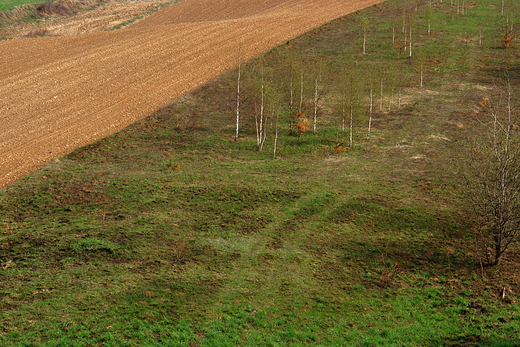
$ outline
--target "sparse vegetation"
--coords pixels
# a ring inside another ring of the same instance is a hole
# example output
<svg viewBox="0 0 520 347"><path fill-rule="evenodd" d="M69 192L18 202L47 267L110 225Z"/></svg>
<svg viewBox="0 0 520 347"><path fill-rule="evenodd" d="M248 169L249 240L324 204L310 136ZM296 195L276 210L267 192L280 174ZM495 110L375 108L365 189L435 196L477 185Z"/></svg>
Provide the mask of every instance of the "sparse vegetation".
<svg viewBox="0 0 520 347"><path fill-rule="evenodd" d="M36 1L32 0L24 1L12 0L7 0L7 2L3 2L0 5L0 29L21 21L30 21L34 22L50 16L69 16L74 14L81 10L92 8L100 4L108 2L105 0L76 0L72 1L54 0L50 0L44 1L40 0ZM38 34L45 34L45 29L39 29L40 32L30 36L44 36Z"/></svg>
<svg viewBox="0 0 520 347"><path fill-rule="evenodd" d="M498 49L497 32L502 26L501 6L497 1L485 0L473 5L444 2L406 2L414 16L406 16L406 41L412 32L413 56L403 47L396 51L392 28L403 21L402 1L392 0L324 25L263 55L262 66L273 71L290 64L296 66L291 77L275 73L269 81L278 87L279 116L266 123L265 149L277 142L275 159L270 151L256 151L255 108L262 96L246 83L256 62L243 63L240 106L240 137L235 141L237 71L231 71L128 128L56 160L0 192L0 344L4 346L279 346L517 346L519 342L520 248L512 243L497 267L483 267L481 250L474 236L479 221L466 208L457 164L467 157L481 126L487 100L493 100L492 89L507 70L512 87L520 81L517 50ZM314 135L303 111L313 112L315 81L303 73L313 69L312 61L321 61L332 71L321 79L328 92L320 101L319 131ZM370 18L365 49L355 42L366 34L357 24L361 18ZM337 109L343 97L347 116ZM370 137L366 137L371 104Z"/></svg>
<svg viewBox="0 0 520 347"><path fill-rule="evenodd" d="M102 3L105 3L109 0L48 0L44 1L40 0L14 1L7 0L7 2L4 1L0 6L0 11L4 11L4 15L8 18L13 17L17 17L11 19L22 19L25 14L25 11L29 10L31 18L39 18L47 16L65 16L74 14L78 8L88 8L93 7ZM16 13L20 13L20 16L17 16Z"/></svg>
<svg viewBox="0 0 520 347"><path fill-rule="evenodd" d="M482 135L475 139L475 145L469 153L470 162L461 170L466 173L468 189L468 197L477 216L479 225L478 230L484 249L483 254L487 254L490 249L493 258L485 260L487 264L499 265L503 255L512 244L518 241L520 233L520 166L519 139L516 127L517 119L516 109L512 103L513 90L508 82L506 87L498 97L498 103L491 102L489 98L485 98L479 103L484 109L484 117L489 118L482 120Z"/></svg>
<svg viewBox="0 0 520 347"><path fill-rule="evenodd" d="M120 29L138 20L143 18L172 3L174 0L162 1L159 6L157 3L147 6L146 4L140 5L135 4L140 0L121 0L117 1L105 0L52 0L44 1L40 0L38 1L13 2L4 5L0 4L0 29L4 29L0 33L0 38L4 38L26 36L30 37L63 35L63 32L56 32L57 20L82 14L92 12L101 7L106 8L105 16L109 16L110 9L114 6L126 3L128 9L133 9L131 13L129 14L119 8L117 20L110 19L104 30L115 30ZM97 26L101 28L105 25L103 19L97 16ZM50 27L55 27L55 30L49 30L45 24L49 21L55 21ZM75 34L82 31L93 30L93 28L77 28ZM131 3L137 6L129 6L128 3ZM82 16L83 23L87 19ZM32 28L29 24L33 24Z"/></svg>
<svg viewBox="0 0 520 347"><path fill-rule="evenodd" d="M11 10L18 6L43 3L42 2L41 0L4 0L0 5L0 11L2 11Z"/></svg>

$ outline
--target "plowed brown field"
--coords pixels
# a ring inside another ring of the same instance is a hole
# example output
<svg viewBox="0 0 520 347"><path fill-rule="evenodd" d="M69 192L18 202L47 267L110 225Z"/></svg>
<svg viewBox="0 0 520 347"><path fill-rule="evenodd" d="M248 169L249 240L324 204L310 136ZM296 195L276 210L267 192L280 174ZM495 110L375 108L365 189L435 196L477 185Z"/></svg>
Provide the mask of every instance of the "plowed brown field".
<svg viewBox="0 0 520 347"><path fill-rule="evenodd" d="M359 9L381 2L382 0L183 0L123 30L69 36L19 39L0 42L0 189L41 166L54 157L66 154L74 149L121 129L151 113L168 102L205 83L233 67L238 45L243 46L243 59L248 59L268 49L324 23Z"/></svg>

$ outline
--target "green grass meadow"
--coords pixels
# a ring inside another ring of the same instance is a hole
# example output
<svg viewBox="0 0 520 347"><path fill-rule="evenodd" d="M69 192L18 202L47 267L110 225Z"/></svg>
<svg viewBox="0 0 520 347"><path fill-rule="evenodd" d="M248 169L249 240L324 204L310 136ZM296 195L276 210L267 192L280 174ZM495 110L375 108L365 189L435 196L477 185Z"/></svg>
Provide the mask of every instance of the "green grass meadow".
<svg viewBox="0 0 520 347"><path fill-rule="evenodd" d="M38 4L43 2L45 1L39 0L3 0L0 4L0 11L2 11L11 10L17 6L19 6L29 4Z"/></svg>
<svg viewBox="0 0 520 347"><path fill-rule="evenodd" d="M501 49L503 26L517 13L518 5L506 1L503 18L500 0L480 0L461 11L456 2L407 2L391 0L321 26L243 65L244 91L240 138L234 142L237 71L231 71L124 130L49 162L41 169L0 191L0 346L468 346L520 346L520 249L513 245L500 266L483 267L484 256L474 235L477 225L464 200L460 172L471 145L490 115L479 103L484 97L499 101L505 77L516 91L520 77L518 42ZM316 80L312 72L320 71L317 134L292 132L294 108L280 106L288 97L288 86L295 85L296 101L304 87L303 109L311 118ZM267 137L262 151L255 150L255 115L260 111L258 84L264 74L269 77ZM350 131L341 127L341 93L347 93L353 110L353 146L349 146ZM413 54L396 48L396 37L404 37L403 21L413 26ZM362 18L369 18L366 53L362 54ZM370 92L373 100L371 130L368 134ZM287 66L294 68L293 78L276 79L290 72Z"/></svg>

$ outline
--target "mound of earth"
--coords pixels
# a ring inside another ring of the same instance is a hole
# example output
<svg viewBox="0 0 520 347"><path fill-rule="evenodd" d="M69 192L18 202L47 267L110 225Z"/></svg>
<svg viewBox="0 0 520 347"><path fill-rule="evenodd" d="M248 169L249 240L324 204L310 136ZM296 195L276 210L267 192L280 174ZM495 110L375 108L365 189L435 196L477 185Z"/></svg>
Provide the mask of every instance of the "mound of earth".
<svg viewBox="0 0 520 347"><path fill-rule="evenodd" d="M378 0L182 0L124 29L115 31L99 31L75 35L7 40L0 42L0 81L0 187L4 187L41 166L53 158L69 153L74 149L115 132L148 115L172 100L192 90L234 67L236 60L233 53L240 47L242 59L246 60L322 24L362 8L382 2Z"/></svg>

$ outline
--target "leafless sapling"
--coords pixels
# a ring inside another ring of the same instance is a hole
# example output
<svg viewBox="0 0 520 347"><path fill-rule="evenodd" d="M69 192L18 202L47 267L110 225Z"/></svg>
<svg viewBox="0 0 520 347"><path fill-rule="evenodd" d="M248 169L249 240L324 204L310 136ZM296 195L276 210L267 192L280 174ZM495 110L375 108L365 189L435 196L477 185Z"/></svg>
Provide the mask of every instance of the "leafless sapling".
<svg viewBox="0 0 520 347"><path fill-rule="evenodd" d="M489 119L482 122L484 129L483 134L470 153L470 163L467 168L466 177L468 190L467 195L472 207L478 217L478 234L488 240L493 256L490 265L499 265L503 255L512 243L517 242L520 237L520 135L516 127L515 113L512 104L512 91L509 83L506 88L504 105L494 104L488 98L480 105L486 108Z"/></svg>

